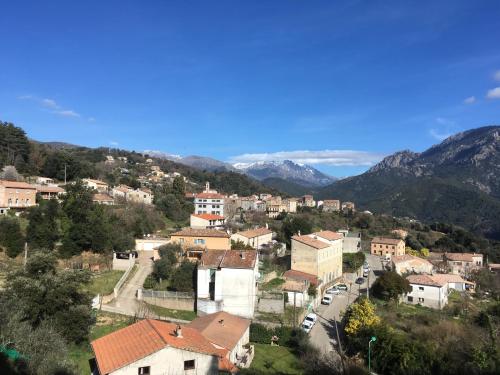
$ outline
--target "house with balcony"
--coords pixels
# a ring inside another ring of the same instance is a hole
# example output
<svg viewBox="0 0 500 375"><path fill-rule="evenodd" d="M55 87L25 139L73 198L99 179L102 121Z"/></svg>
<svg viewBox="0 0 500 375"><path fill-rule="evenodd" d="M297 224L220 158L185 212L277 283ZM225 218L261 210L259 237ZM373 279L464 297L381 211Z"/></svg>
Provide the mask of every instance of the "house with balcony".
<svg viewBox="0 0 500 375"><path fill-rule="evenodd" d="M220 250L228 250L231 248L230 235L226 232L214 229L201 229L185 228L182 230L171 234L171 242L180 244L184 250L187 257L193 259L197 258L199 259L206 250L211 250L215 249Z"/></svg>
<svg viewBox="0 0 500 375"><path fill-rule="evenodd" d="M23 182L3 180L0 180L0 209L5 212L10 209L24 209L36 205L36 186Z"/></svg>
<svg viewBox="0 0 500 375"><path fill-rule="evenodd" d="M322 206L323 213L324 212L336 212L340 211L340 201L338 200L324 200Z"/></svg>
<svg viewBox="0 0 500 375"><path fill-rule="evenodd" d="M220 216L224 216L224 201L225 197L221 194L209 192L204 192L195 195L194 202L195 210L195 214L211 214Z"/></svg>
<svg viewBox="0 0 500 375"><path fill-rule="evenodd" d="M197 275L197 310L199 315L204 315L222 311L247 318L253 318L256 304L257 284L257 280L259 276L258 269L258 253L253 250L209 250L204 252L198 264Z"/></svg>
<svg viewBox="0 0 500 375"><path fill-rule="evenodd" d="M37 184L39 185L35 185L36 191L40 196L43 200L49 200L54 199L61 200L65 193L64 189L58 186L54 185L43 185Z"/></svg>

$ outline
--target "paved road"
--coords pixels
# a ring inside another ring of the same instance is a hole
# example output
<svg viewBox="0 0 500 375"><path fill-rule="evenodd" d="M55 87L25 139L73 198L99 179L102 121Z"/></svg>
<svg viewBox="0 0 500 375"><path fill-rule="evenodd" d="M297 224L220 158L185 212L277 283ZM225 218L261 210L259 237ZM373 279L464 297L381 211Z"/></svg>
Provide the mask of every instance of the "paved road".
<svg viewBox="0 0 500 375"><path fill-rule="evenodd" d="M367 284L366 281L359 289L357 284L353 283L350 291L342 292L342 294L334 296L332 304L328 306L324 305L320 305L315 311L318 316L318 321L313 328L310 334L312 344L319 348L323 353L331 353L338 358L337 350L332 343L332 339L337 340L337 333L335 329L335 321L340 326L341 315L345 312L348 306L358 297L359 293L366 294ZM367 260L371 267L369 281L371 286L376 278L374 271L378 271L382 270L382 264L378 256L367 255Z"/></svg>
<svg viewBox="0 0 500 375"><path fill-rule="evenodd" d="M137 289L142 288L144 282L146 278L152 271L152 266L153 264L150 258L146 255L140 256L137 263L138 269L131 279L125 283L120 291L118 296L109 303L102 306L102 310L106 311L119 313L133 316L140 313L141 304L136 300L136 293Z"/></svg>

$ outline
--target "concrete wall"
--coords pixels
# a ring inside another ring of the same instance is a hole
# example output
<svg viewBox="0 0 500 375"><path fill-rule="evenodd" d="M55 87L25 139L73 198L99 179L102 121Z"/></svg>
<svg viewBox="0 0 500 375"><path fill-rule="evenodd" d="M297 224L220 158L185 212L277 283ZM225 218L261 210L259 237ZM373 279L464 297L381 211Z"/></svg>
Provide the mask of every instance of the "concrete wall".
<svg viewBox="0 0 500 375"><path fill-rule="evenodd" d="M135 260L136 260L133 254L129 254L129 259L118 259L116 255L116 253L113 254L113 258L112 269L115 270L121 270L125 271L129 269L131 265L135 264Z"/></svg>
<svg viewBox="0 0 500 375"><path fill-rule="evenodd" d="M258 304L257 309L260 313L261 312L280 313L278 314L284 313L284 301L283 297L279 298L276 297L272 299L270 295L267 299L265 295L263 296L258 297Z"/></svg>
<svg viewBox="0 0 500 375"><path fill-rule="evenodd" d="M292 239L291 262L291 269L304 272L318 276L317 250L301 242Z"/></svg>
<svg viewBox="0 0 500 375"><path fill-rule="evenodd" d="M256 249L260 246L264 244L266 244L272 241L272 233L267 234L251 238L248 238L239 234L240 233L236 233L231 236L231 240L236 241L240 241L244 243L245 245L249 245Z"/></svg>
<svg viewBox="0 0 500 375"><path fill-rule="evenodd" d="M144 358L115 371L109 375L137 375L140 367L150 366L150 375L167 375L182 374L187 375L214 374L218 374L218 361L217 357L185 350L182 350L169 346ZM195 369L186 371L184 369L184 361L195 360Z"/></svg>
<svg viewBox="0 0 500 375"><path fill-rule="evenodd" d="M194 296L189 296L184 293L180 293L164 291L154 291L139 289L137 298L149 304L166 308L171 309L189 311L195 311L195 300Z"/></svg>

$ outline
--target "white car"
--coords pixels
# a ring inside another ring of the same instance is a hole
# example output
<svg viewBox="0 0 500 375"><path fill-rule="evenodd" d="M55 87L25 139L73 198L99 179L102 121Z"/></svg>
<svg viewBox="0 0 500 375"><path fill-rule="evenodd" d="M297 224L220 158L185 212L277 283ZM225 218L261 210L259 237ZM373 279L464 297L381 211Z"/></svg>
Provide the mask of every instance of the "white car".
<svg viewBox="0 0 500 375"><path fill-rule="evenodd" d="M329 305L331 304L333 299L332 296L326 295L326 297L325 295L321 301L321 304Z"/></svg>
<svg viewBox="0 0 500 375"><path fill-rule="evenodd" d="M305 317L304 322L310 322L313 326L316 323L317 319L317 315L313 313L310 313Z"/></svg>
<svg viewBox="0 0 500 375"><path fill-rule="evenodd" d="M310 333L313 327L313 325L312 323L308 321L304 321L301 326L302 330L307 333Z"/></svg>
<svg viewBox="0 0 500 375"><path fill-rule="evenodd" d="M337 295L341 293L341 291L335 287L333 287L329 289L324 293L328 294Z"/></svg>

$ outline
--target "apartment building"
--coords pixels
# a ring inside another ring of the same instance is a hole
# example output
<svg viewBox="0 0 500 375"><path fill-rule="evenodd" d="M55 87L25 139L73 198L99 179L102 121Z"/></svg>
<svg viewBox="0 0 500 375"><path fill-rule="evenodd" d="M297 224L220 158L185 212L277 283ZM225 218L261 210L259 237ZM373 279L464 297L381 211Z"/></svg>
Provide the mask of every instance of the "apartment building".
<svg viewBox="0 0 500 375"><path fill-rule="evenodd" d="M374 237L371 242L371 254L376 255L383 256L389 259L393 256L401 256L405 254L405 242L400 239L387 238L381 237Z"/></svg>
<svg viewBox="0 0 500 375"><path fill-rule="evenodd" d="M12 181L4 180L0 180L0 206L3 210L12 209L21 209L31 207L36 205L36 187L27 183L23 182Z"/></svg>
<svg viewBox="0 0 500 375"><path fill-rule="evenodd" d="M338 200L324 200L322 206L323 213L324 212L336 212L340 210L340 201Z"/></svg>
<svg viewBox="0 0 500 375"><path fill-rule="evenodd" d="M342 275L342 251L343 235L330 231L322 231L307 235L297 235L292 237L291 264L291 269L313 275L322 280L322 283L327 284L333 281Z"/></svg>

